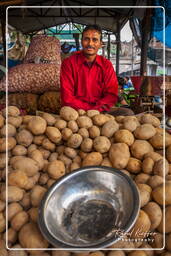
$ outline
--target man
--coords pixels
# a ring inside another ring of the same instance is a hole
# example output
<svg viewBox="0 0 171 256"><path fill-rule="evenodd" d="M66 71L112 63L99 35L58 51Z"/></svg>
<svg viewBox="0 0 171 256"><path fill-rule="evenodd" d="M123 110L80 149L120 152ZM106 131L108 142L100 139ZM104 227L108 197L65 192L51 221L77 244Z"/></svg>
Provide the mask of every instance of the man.
<svg viewBox="0 0 171 256"><path fill-rule="evenodd" d="M70 106L76 109L85 109L83 110L95 109L101 111L109 111L112 106L117 102L118 98L117 96L118 92L118 84L116 75L111 62L102 56L97 55L98 50L102 47L102 32L98 25L88 25L84 30L82 34L82 38L81 42L82 46L82 51L78 52L67 58L63 61L61 69L61 98L63 106Z"/></svg>

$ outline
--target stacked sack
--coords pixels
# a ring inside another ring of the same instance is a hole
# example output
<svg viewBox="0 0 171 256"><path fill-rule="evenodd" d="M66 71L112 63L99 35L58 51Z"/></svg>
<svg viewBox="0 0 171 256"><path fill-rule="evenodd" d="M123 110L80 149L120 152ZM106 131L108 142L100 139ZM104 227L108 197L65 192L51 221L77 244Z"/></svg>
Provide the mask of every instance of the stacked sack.
<svg viewBox="0 0 171 256"><path fill-rule="evenodd" d="M24 59L23 64L18 65L10 69L8 73L8 92L23 92L38 93L42 93L46 91L57 90L59 89L60 81L60 68L61 64L60 47L60 43L58 39L44 35L39 35L33 38ZM0 84L0 91L6 91L6 78L4 77Z"/></svg>

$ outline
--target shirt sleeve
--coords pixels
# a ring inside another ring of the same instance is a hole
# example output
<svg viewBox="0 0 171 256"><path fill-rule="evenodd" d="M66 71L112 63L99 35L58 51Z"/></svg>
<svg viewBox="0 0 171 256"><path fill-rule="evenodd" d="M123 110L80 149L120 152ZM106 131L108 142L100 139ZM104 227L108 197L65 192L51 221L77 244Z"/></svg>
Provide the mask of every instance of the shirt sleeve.
<svg viewBox="0 0 171 256"><path fill-rule="evenodd" d="M60 79L61 89L61 97L62 105L65 106L69 106L74 108L75 109L82 109L86 110L93 109L96 107L94 105L90 104L79 99L74 95L74 91L75 83L73 73L73 68L71 63L70 62L69 58L63 61L61 67Z"/></svg>
<svg viewBox="0 0 171 256"><path fill-rule="evenodd" d="M104 75L104 84L103 95L102 99L98 102L97 107L98 105L98 110L103 111L108 111L118 100L118 83L117 79L112 63L109 61L107 61L106 70L105 68Z"/></svg>

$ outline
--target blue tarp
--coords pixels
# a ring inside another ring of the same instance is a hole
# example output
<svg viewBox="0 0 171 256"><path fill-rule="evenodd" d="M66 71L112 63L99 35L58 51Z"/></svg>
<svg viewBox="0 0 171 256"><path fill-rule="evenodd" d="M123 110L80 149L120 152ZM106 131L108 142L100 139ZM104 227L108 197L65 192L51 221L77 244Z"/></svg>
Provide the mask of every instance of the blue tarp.
<svg viewBox="0 0 171 256"><path fill-rule="evenodd" d="M154 14L152 18L151 37L155 37L163 43L165 42L165 45L170 48L171 48L171 1L169 0L155 0L154 3L155 6L160 6L164 7L164 11L163 8L155 8L154 10ZM165 39L164 36L163 29L165 32ZM165 19L162 18L165 17Z"/></svg>

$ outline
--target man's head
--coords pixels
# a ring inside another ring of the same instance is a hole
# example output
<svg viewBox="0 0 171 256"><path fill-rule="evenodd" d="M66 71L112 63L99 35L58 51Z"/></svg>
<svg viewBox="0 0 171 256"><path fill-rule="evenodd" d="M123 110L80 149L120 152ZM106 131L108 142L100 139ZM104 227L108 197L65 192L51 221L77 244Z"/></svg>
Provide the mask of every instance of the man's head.
<svg viewBox="0 0 171 256"><path fill-rule="evenodd" d="M102 33L101 28L97 25L89 25L87 26L86 26L82 33L82 37L81 44L82 42L83 51L86 57L87 56L96 56L97 53L100 48L101 48L102 44Z"/></svg>

